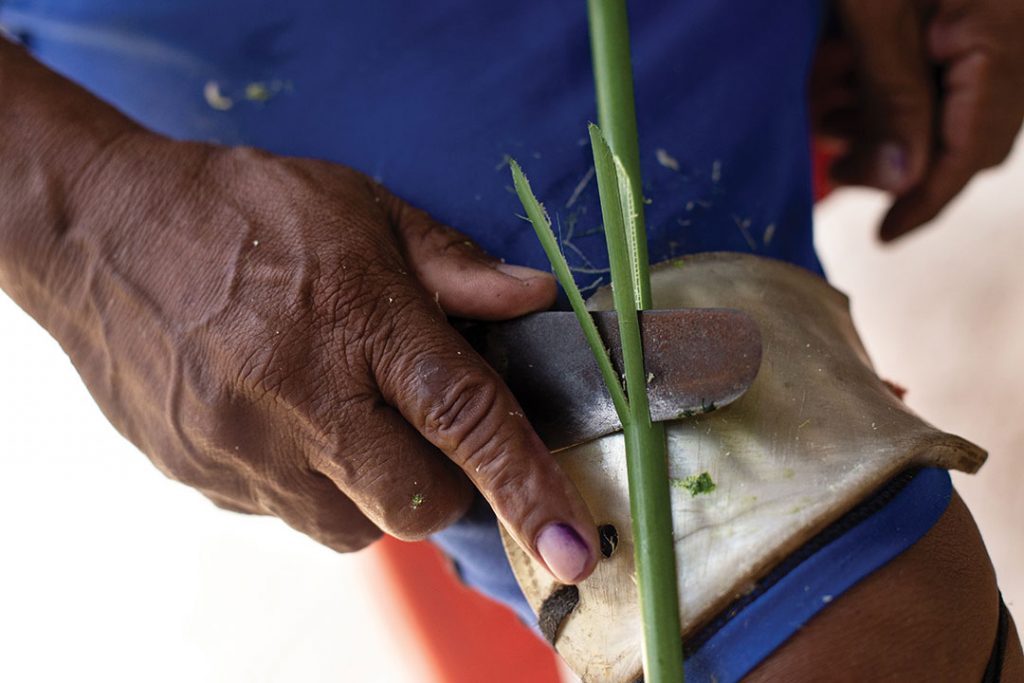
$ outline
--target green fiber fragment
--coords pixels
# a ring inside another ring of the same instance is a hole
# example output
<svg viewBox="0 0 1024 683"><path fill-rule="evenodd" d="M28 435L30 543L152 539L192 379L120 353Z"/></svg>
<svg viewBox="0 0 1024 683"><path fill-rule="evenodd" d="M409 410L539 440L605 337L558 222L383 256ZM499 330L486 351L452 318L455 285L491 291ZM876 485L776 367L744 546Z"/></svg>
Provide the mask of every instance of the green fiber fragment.
<svg viewBox="0 0 1024 683"><path fill-rule="evenodd" d="M425 499L424 495L421 493L417 493L412 496L411 502L411 506L414 510L418 508L424 503Z"/></svg>
<svg viewBox="0 0 1024 683"><path fill-rule="evenodd" d="M692 496L696 496L700 494L707 494L712 492L716 489L716 485L707 471L701 472L703 473L691 475L681 479L671 479L672 486L688 490Z"/></svg>
<svg viewBox="0 0 1024 683"><path fill-rule="evenodd" d="M274 95L264 82L252 82L247 85L245 89L245 96L247 100L260 102L264 102L270 99Z"/></svg>

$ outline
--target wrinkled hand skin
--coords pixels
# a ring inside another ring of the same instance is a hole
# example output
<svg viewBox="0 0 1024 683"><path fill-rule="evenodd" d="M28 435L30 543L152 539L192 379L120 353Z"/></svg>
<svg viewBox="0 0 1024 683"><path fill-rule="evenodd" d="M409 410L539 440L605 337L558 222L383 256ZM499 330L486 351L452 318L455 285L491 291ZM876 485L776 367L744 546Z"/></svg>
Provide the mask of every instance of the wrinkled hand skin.
<svg viewBox="0 0 1024 683"><path fill-rule="evenodd" d="M895 198L882 223L879 236L886 242L897 238L932 220L981 170L1000 164L1010 152L1024 116L1024 5L1020 0L833 0L841 30L839 35L827 36L821 46L811 78L812 117L817 134L840 156L830 171L839 184L867 185L891 192Z"/></svg>
<svg viewBox="0 0 1024 683"><path fill-rule="evenodd" d="M6 245L0 285L59 340L109 420L167 475L197 489L222 508L272 515L340 552L361 549L384 532L406 539L420 539L458 520L479 488L523 547L536 556L535 538L549 522L569 523L593 549L597 534L585 504L552 459L502 382L449 325L445 313L481 319L509 318L551 305L556 283L544 272L505 266L354 170L321 161L277 157L260 151L171 141L150 133L33 63L18 67L75 105L85 121L107 120L102 140L77 164L66 160L81 145L67 139L21 157L29 187L0 192L15 208L0 226ZM0 110L0 126L29 117ZM594 552L578 579L591 573ZM56 178L51 168L73 169Z"/></svg>

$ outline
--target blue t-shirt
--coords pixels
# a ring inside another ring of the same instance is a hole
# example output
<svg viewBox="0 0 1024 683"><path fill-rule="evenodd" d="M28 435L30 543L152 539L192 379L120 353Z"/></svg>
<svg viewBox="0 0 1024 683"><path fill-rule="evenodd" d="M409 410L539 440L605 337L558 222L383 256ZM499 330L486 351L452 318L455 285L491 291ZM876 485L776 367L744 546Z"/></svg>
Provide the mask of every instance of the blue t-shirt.
<svg viewBox="0 0 1024 683"><path fill-rule="evenodd" d="M515 217L523 211L512 191L507 158L517 158L560 229L564 249L583 289L606 281L606 257L585 124L596 119L585 2L486 2L462 0L344 2L319 0L0 0L0 22L47 63L150 127L174 137L257 146L277 153L321 158L354 166L441 220L466 232L491 252L510 261L546 269L547 261L529 226ZM630 6L641 158L652 261L697 251L728 250L770 255L819 271L811 236L811 194L806 82L820 18L819 0L722 2L718 0L635 0Z"/></svg>

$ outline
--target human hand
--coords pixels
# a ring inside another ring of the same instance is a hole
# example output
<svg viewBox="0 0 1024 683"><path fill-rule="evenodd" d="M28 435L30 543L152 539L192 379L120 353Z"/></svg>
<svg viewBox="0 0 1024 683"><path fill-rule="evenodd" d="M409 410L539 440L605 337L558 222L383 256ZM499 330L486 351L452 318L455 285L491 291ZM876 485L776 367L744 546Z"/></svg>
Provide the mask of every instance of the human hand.
<svg viewBox="0 0 1024 683"><path fill-rule="evenodd" d="M930 221L955 197L978 171L999 164L1008 155L1024 115L1024 3L1008 0L836 0L835 4L843 35L822 43L811 79L812 116L816 130L840 153L831 173L838 183L868 185L891 192L896 197L882 223L879 234L884 241L891 241Z"/></svg>
<svg viewBox="0 0 1024 683"><path fill-rule="evenodd" d="M117 136L78 176L67 202L65 234L46 258L63 265L43 321L64 347L107 417L167 475L198 489L222 508L273 515L338 551L359 550L384 532L406 539L420 539L456 521L466 511L476 486L520 545L544 562L562 582L576 582L590 573L596 560L596 529L585 503L555 463L501 380L447 323L445 314L481 319L509 318L550 306L557 290L550 274L497 262L452 229L442 226L355 171L326 162L278 157L257 151L175 142L132 128Z"/></svg>

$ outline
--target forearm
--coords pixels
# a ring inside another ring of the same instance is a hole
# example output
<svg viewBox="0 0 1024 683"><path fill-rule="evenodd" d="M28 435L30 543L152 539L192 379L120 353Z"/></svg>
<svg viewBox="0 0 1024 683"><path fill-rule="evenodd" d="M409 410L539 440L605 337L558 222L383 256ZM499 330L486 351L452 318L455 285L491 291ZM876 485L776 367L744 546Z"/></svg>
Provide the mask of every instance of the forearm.
<svg viewBox="0 0 1024 683"><path fill-rule="evenodd" d="M127 132L139 130L129 119L76 85L45 68L20 47L0 38L0 223L0 287L45 327L51 328L54 302L66 289L76 286L76 249L65 238L67 228L74 223L75 193L86 190L90 169L114 140Z"/></svg>

